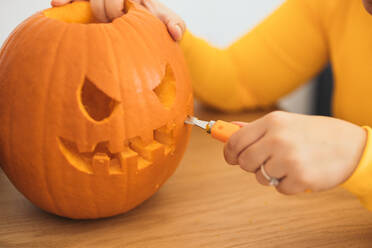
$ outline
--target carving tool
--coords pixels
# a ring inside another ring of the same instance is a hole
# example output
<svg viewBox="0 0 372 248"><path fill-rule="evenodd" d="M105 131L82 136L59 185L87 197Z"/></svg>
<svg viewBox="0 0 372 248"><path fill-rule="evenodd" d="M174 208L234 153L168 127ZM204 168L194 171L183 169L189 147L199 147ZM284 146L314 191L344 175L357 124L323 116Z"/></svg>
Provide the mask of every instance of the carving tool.
<svg viewBox="0 0 372 248"><path fill-rule="evenodd" d="M216 139L225 143L226 143L231 136L233 134L238 131L241 127L238 125L232 123L219 120L217 121L208 121L200 120L197 118L189 115L185 121L186 124L193 125L199 127L203 129L208 133L212 135L212 137Z"/></svg>

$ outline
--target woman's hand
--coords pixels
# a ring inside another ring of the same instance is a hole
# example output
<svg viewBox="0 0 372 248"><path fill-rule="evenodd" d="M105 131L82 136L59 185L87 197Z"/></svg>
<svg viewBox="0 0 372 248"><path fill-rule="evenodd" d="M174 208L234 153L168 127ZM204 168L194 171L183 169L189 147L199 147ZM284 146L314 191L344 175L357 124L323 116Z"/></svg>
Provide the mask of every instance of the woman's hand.
<svg viewBox="0 0 372 248"><path fill-rule="evenodd" d="M308 190L321 191L333 188L345 182L352 174L356 168L362 155L366 141L366 133L363 128L347 122L333 118L301 115L277 111L251 123L245 123L241 130L234 134L226 145L224 152L226 161L230 164L237 165L248 172L255 173L258 182L264 185L270 185L260 170L262 164L268 176L280 179L277 191L286 194L295 194Z"/></svg>
<svg viewBox="0 0 372 248"><path fill-rule="evenodd" d="M166 24L170 33L174 40L180 41L186 29L186 26L183 20L176 14L157 0L133 0L131 1L136 2L142 5L153 14ZM124 15L124 1L128 0L90 0L93 14L98 21L103 22L109 22L120 16ZM71 2L80 1L84 0L52 0L51 4L54 7L61 6L67 4Z"/></svg>

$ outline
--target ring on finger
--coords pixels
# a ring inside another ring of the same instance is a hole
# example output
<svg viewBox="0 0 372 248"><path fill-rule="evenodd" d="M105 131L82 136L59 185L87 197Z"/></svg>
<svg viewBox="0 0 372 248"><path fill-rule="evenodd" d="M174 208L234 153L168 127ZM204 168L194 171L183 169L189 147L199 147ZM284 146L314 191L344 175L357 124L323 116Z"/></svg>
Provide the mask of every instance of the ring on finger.
<svg viewBox="0 0 372 248"><path fill-rule="evenodd" d="M269 183L270 186L277 187L279 184L279 179L277 178L272 177L268 175L269 174L265 171L264 166L265 165L261 165L260 169L262 173L265 178Z"/></svg>

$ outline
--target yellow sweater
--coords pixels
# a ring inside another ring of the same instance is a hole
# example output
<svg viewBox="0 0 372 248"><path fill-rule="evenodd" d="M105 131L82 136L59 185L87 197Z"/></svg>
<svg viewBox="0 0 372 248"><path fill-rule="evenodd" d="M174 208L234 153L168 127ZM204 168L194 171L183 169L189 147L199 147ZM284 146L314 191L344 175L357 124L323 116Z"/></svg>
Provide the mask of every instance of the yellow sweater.
<svg viewBox="0 0 372 248"><path fill-rule="evenodd" d="M181 43L193 78L195 95L205 103L220 109L228 111L237 111L243 109L260 107L270 105L305 82L316 74L330 61L333 68L335 79L335 84L333 104L333 112L335 116L362 126L366 126L369 136L363 157L355 173L343 186L358 196L367 209L372 210L372 130L367 126L372 126L372 18L365 10L361 0L287 0L282 6L253 30L226 49L218 49L213 47L206 42L187 33Z"/></svg>

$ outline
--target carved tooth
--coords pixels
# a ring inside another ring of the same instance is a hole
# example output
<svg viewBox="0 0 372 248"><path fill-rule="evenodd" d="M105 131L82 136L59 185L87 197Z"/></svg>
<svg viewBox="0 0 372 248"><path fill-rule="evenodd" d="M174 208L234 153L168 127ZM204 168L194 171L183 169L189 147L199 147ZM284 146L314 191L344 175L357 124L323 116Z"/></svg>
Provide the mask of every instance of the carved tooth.
<svg viewBox="0 0 372 248"><path fill-rule="evenodd" d="M139 157L138 154L134 151L127 147L125 147L122 152L119 153L119 158L121 162L121 166L122 170L125 169L129 169L127 168L133 167L133 168L137 167L138 157Z"/></svg>
<svg viewBox="0 0 372 248"><path fill-rule="evenodd" d="M110 165L109 172L111 175L119 175L124 173L123 168L122 170L121 164L118 158L114 158L110 161Z"/></svg>
<svg viewBox="0 0 372 248"><path fill-rule="evenodd" d="M151 144L145 147L146 150L149 154L150 161L159 161L164 158L165 153L165 149L164 145L156 141L153 141Z"/></svg>
<svg viewBox="0 0 372 248"><path fill-rule="evenodd" d="M109 174L110 164L110 158L107 154L103 153L97 153L93 156L92 160L92 164L93 170L95 174Z"/></svg>
<svg viewBox="0 0 372 248"><path fill-rule="evenodd" d="M165 152L164 150L164 146L161 144L155 141L151 142L150 144L144 145L142 141L138 138L133 140L130 143L130 148L131 148L141 156L142 158L151 162L159 160L163 157Z"/></svg>
<svg viewBox="0 0 372 248"><path fill-rule="evenodd" d="M141 157L138 160L137 169L137 173L142 170L150 166L151 165L153 164L149 161Z"/></svg>
<svg viewBox="0 0 372 248"><path fill-rule="evenodd" d="M165 146L165 155L172 154L175 150L175 145L174 128L174 124L172 125L168 124L167 126L164 126L158 129L154 130L154 139L158 142L159 142Z"/></svg>

